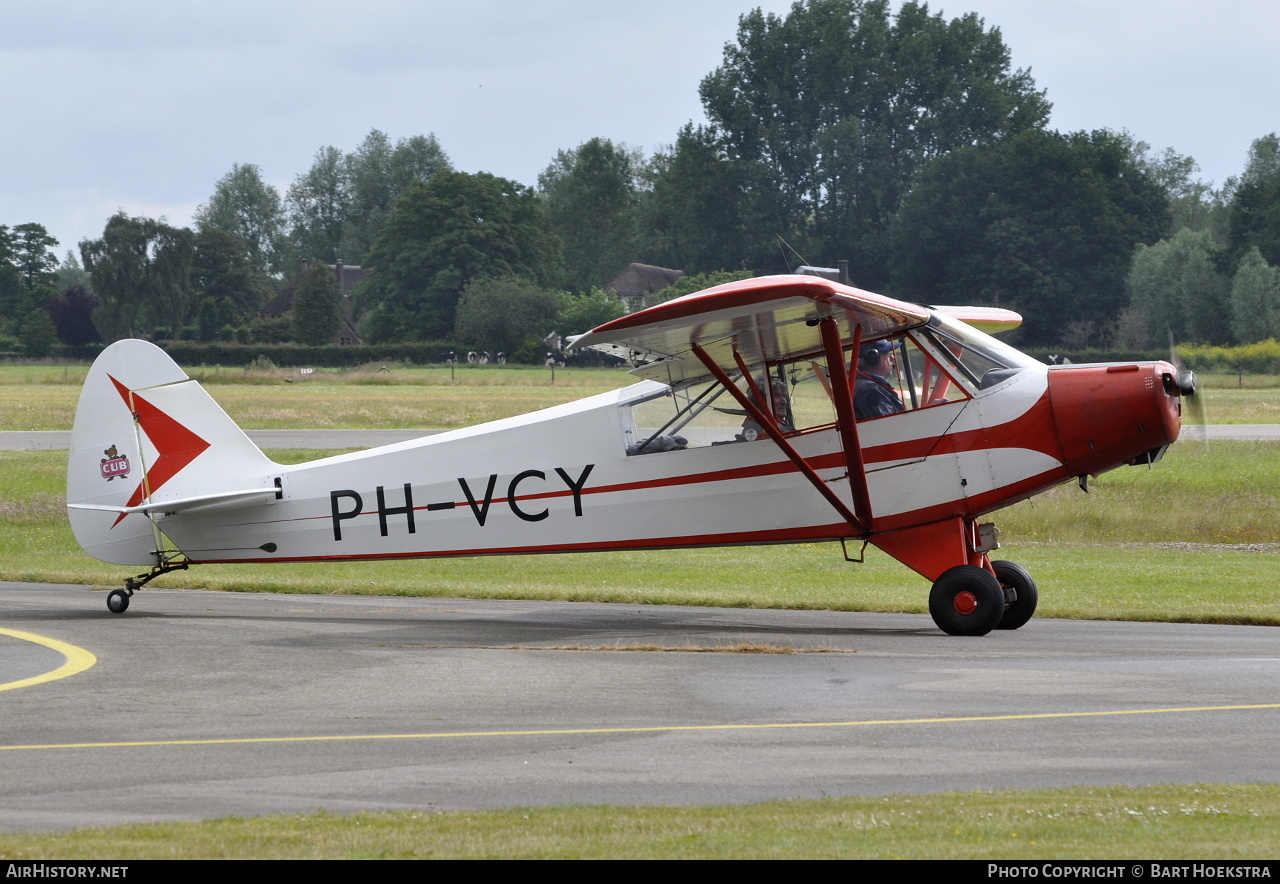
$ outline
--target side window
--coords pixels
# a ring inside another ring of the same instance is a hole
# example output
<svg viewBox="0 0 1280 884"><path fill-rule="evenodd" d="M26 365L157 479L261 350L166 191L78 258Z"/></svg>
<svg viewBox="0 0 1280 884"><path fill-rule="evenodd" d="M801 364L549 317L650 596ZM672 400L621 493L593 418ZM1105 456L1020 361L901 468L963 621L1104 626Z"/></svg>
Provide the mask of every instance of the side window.
<svg viewBox="0 0 1280 884"><path fill-rule="evenodd" d="M820 357L812 360L799 360L784 366L784 375L788 386L794 429L803 431L834 424L836 417L832 397L830 379L825 358Z"/></svg>
<svg viewBox="0 0 1280 884"><path fill-rule="evenodd" d="M928 351L921 348L912 337L904 337L900 343L901 361L900 370L905 390L904 404L909 409L933 406L968 398L968 393L939 363Z"/></svg>
<svg viewBox="0 0 1280 884"><path fill-rule="evenodd" d="M772 431L758 423L732 394L717 382L659 391L623 406L621 420L627 455L641 455L766 439ZM852 384L855 418L864 421L967 399L971 390L956 379L962 375L934 340L922 346L910 333L874 341L861 348ZM834 426L837 419L831 373L825 357L819 354L783 363L751 367L750 379L739 376L733 381L746 398L758 403L763 399L785 437ZM844 359L854 358L850 351L845 351ZM849 372L847 363L836 370Z"/></svg>
<svg viewBox="0 0 1280 884"><path fill-rule="evenodd" d="M719 383L662 391L647 399L623 407L623 428L626 450L629 455L649 454L753 440L760 435L756 432L746 432L754 425L746 411ZM774 413L781 415L786 403L780 398Z"/></svg>
<svg viewBox="0 0 1280 884"><path fill-rule="evenodd" d="M909 335L870 342L861 348L856 376L854 397L855 415L859 421L879 418L968 398L968 393L928 350L924 349Z"/></svg>

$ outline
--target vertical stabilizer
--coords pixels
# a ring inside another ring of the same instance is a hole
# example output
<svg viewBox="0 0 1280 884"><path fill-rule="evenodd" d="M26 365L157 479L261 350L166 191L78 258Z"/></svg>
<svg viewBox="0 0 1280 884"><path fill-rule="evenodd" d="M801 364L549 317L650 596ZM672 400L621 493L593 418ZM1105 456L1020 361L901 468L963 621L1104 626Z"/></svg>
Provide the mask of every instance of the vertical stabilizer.
<svg viewBox="0 0 1280 884"><path fill-rule="evenodd" d="M158 347L140 340L124 340L107 347L91 367L79 400L72 432L67 478L68 515L80 547L94 557L117 565L157 565L157 553L165 544L153 515L138 509L160 502L212 495L231 490L272 486L272 472L278 470L213 400Z"/></svg>

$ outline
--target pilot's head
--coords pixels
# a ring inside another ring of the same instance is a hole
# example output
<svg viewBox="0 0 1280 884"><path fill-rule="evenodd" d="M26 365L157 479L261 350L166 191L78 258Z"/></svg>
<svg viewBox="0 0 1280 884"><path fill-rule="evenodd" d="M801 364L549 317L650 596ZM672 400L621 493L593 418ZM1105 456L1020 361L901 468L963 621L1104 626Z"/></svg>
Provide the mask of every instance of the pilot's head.
<svg viewBox="0 0 1280 884"><path fill-rule="evenodd" d="M868 344L861 349L859 357L859 368L865 370L873 370L886 368L892 356L893 346L891 342L882 339Z"/></svg>

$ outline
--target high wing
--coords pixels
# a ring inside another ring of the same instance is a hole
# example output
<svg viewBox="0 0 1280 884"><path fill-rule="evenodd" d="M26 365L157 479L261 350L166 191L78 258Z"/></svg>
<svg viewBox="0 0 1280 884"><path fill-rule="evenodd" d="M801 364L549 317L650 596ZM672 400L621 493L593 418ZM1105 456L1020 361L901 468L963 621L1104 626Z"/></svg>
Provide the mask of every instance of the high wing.
<svg viewBox="0 0 1280 884"><path fill-rule="evenodd" d="M720 368L729 374L739 369L734 352L747 364L772 363L824 352L821 320L832 319L837 323L841 341L854 339L854 326L860 326L862 339L878 338L924 324L930 317L929 309L812 276L773 276L740 281L697 292L611 321L574 340L573 347L598 349L622 357L636 365L633 374L677 387L709 379L714 375L694 351L696 345Z"/></svg>
<svg viewBox="0 0 1280 884"><path fill-rule="evenodd" d="M994 334L1018 327L1022 321L1021 314L1001 308L966 306L934 306L934 310L965 323L987 334Z"/></svg>

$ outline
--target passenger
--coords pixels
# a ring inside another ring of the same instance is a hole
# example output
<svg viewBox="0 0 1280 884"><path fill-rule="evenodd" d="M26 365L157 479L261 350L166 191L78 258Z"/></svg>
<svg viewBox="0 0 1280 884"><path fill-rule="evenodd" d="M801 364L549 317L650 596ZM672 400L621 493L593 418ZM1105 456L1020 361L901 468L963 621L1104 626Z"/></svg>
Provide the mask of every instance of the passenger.
<svg viewBox="0 0 1280 884"><path fill-rule="evenodd" d="M862 348L859 358L854 397L855 419L860 420L899 413L905 410L899 394L890 384L887 378L895 369L894 345L888 340L878 340Z"/></svg>
<svg viewBox="0 0 1280 884"><path fill-rule="evenodd" d="M770 377L772 409L780 429L785 433L794 431L793 420L785 382L776 377ZM768 432L752 416L744 419L742 432L735 437L735 441L754 441L758 438L769 436ZM759 405L753 392L748 398Z"/></svg>

